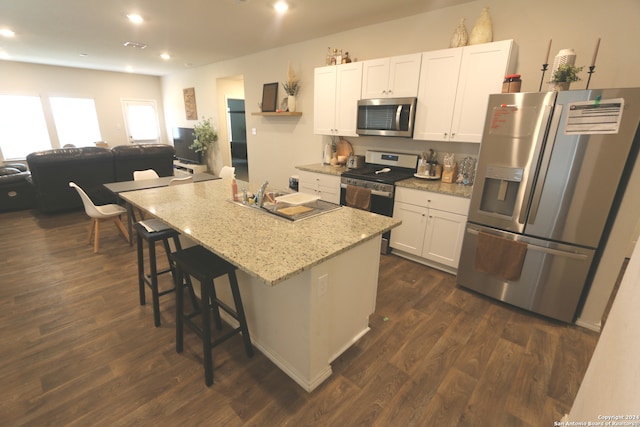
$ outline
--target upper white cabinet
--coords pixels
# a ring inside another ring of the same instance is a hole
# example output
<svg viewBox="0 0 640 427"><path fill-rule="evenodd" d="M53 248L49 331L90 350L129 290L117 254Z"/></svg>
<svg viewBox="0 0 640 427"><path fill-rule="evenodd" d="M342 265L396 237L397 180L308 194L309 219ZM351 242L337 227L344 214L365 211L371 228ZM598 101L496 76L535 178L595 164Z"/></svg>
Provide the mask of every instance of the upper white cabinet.
<svg viewBox="0 0 640 427"><path fill-rule="evenodd" d="M481 142L489 93L501 93L504 76L511 72L512 52L513 40L496 42L428 52L423 52L414 133L414 139L421 140L467 142Z"/></svg>
<svg viewBox="0 0 640 427"><path fill-rule="evenodd" d="M362 62L352 63L316 68L314 72L314 133L326 135L358 136L356 132L357 118L357 102L360 98L362 81Z"/></svg>
<svg viewBox="0 0 640 427"><path fill-rule="evenodd" d="M415 97L418 93L418 84L420 72L421 54L407 55L364 61L363 66L362 91L362 99L406 97Z"/></svg>

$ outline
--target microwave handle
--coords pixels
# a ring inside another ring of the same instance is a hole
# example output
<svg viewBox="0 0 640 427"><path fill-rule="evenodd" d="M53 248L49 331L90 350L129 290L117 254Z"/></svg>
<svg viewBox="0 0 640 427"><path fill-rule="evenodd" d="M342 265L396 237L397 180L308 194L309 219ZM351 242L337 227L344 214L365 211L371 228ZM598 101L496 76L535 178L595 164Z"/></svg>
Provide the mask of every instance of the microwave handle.
<svg viewBox="0 0 640 427"><path fill-rule="evenodd" d="M400 129L400 120L403 107L403 105L398 105L396 109L395 124L395 130L399 131Z"/></svg>

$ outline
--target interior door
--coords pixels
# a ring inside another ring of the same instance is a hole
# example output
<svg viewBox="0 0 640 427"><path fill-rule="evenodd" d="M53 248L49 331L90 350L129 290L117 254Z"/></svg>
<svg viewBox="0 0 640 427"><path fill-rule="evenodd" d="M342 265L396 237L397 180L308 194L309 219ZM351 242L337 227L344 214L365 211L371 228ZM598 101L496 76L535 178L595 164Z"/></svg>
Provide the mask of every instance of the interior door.
<svg viewBox="0 0 640 427"><path fill-rule="evenodd" d="M235 169L236 177L241 180L248 181L248 166L247 143L245 111L245 103L243 99L228 99L227 103L229 119L230 137L232 165Z"/></svg>

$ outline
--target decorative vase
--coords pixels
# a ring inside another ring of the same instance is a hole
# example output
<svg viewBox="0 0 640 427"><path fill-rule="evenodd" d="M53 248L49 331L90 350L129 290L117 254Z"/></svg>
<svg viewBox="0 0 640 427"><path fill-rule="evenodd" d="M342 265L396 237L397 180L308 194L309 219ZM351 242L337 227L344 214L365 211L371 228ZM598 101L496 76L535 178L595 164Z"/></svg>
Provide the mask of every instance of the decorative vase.
<svg viewBox="0 0 640 427"><path fill-rule="evenodd" d="M480 16L478 17L472 30L469 36L469 45L473 45L477 44L488 43L493 41L492 27L492 21L490 16L488 7L484 7L481 12Z"/></svg>
<svg viewBox="0 0 640 427"><path fill-rule="evenodd" d="M458 26L451 37L450 44L450 48L462 47L468 45L468 34L465 25L465 18L460 19Z"/></svg>
<svg viewBox="0 0 640 427"><path fill-rule="evenodd" d="M296 100L295 95L289 95L288 98L287 103L289 112L295 112L296 110Z"/></svg>
<svg viewBox="0 0 640 427"><path fill-rule="evenodd" d="M554 85L554 90L556 91L560 91L569 90L570 86L570 82L555 82Z"/></svg>

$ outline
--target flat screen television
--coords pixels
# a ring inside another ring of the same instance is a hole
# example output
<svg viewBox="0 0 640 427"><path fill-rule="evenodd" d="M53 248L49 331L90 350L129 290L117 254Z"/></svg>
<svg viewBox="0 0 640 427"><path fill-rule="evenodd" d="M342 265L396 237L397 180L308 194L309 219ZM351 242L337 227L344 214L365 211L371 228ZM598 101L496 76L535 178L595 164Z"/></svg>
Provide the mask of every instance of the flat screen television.
<svg viewBox="0 0 640 427"><path fill-rule="evenodd" d="M175 158L182 163L191 164L202 164L202 158L201 154L189 148L193 143L195 139L194 134L194 129L190 128L179 128L173 128L173 142L175 150Z"/></svg>

